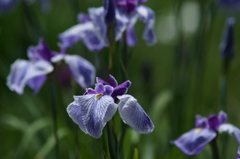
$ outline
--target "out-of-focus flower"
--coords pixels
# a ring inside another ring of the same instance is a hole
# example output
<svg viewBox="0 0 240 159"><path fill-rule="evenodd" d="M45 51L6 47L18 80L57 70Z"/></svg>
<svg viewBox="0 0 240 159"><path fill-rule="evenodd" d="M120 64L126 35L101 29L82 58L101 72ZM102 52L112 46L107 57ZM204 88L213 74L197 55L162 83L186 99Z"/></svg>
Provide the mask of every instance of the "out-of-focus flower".
<svg viewBox="0 0 240 159"><path fill-rule="evenodd" d="M238 157L235 159L240 159L240 145L238 148L237 155L238 153Z"/></svg>
<svg viewBox="0 0 240 159"><path fill-rule="evenodd" d="M78 84L84 88L88 87L94 83L95 74L96 74L94 66L89 62L83 58L77 55L66 55L63 48L61 53L56 53L58 52L51 51L43 39L40 39L38 46L30 46L28 49L28 56L30 60L26 60L20 59L17 60L12 64L10 73L7 78L7 84L10 90L17 92L19 94L23 94L25 85L27 85L34 90L35 95L38 92L44 83L47 77L47 74L51 73L54 69L54 63L61 61L59 60L64 60L67 64L74 78Z"/></svg>
<svg viewBox="0 0 240 159"><path fill-rule="evenodd" d="M80 129L87 134L95 138L99 138L102 134L102 130L106 124L111 119L118 109L123 122L134 128L134 130L140 133L146 134L152 132L154 128L154 125L149 117L138 103L136 99L133 96L126 94L131 84L130 80L118 85L118 84L114 77L110 75L109 83L97 77L97 82L94 89L88 88L83 96L74 96L74 101L67 107L67 111L69 115L75 123L79 125Z"/></svg>
<svg viewBox="0 0 240 159"><path fill-rule="evenodd" d="M178 139L172 142L174 144L187 155L193 155L198 154L203 150L206 145L216 137L218 133L227 132L230 134L234 134L235 138L240 145L240 130L236 127L230 124L226 123L227 119L227 114L221 110L218 115L218 116L213 114L208 117L209 118L204 118L199 115L196 116L196 120L195 124L196 128L193 129L179 137Z"/></svg>
<svg viewBox="0 0 240 159"><path fill-rule="evenodd" d="M220 4L225 6L228 7L235 7L240 5L240 0L219 0L219 2Z"/></svg>
<svg viewBox="0 0 240 159"><path fill-rule="evenodd" d="M42 10L45 11L49 11L51 7L50 0L0 0L0 14L3 14L11 11L19 2L24 1L28 3L32 3L36 2L40 4Z"/></svg>
<svg viewBox="0 0 240 159"><path fill-rule="evenodd" d="M115 30L115 40L117 41L121 40L124 32L126 31L127 37L127 43L130 47L136 45L137 41L135 33L134 26L138 19L145 23L145 28L143 33L143 37L148 45L152 45L156 43L156 37L154 31L155 15L153 11L149 8L145 6L138 4L145 2L145 0L139 1L129 0L125 1L115 0L115 4L112 0L104 0L104 7L94 8L89 8L88 10L89 14L85 14L81 13L77 16L80 23L70 28L64 32L59 35L59 39L64 43L66 47L70 47L74 44L80 40L85 44L90 51L100 50L104 47L109 45L107 38L107 26L114 22L116 23Z"/></svg>
<svg viewBox="0 0 240 159"><path fill-rule="evenodd" d="M234 28L235 20L232 18L228 18L227 21L226 27L222 41L221 46L221 56L224 58L230 58L234 56Z"/></svg>

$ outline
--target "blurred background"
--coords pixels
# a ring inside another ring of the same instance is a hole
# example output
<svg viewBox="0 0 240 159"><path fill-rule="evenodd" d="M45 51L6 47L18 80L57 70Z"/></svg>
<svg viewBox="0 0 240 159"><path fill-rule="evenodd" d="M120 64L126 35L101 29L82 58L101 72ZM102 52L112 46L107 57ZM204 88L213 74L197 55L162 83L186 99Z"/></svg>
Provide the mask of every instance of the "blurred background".
<svg viewBox="0 0 240 159"><path fill-rule="evenodd" d="M131 94L135 97L151 118L155 126L155 130L151 134L145 135L138 134L128 127L124 143L124 158L157 159L202 159L211 158L211 152L209 144L198 156L186 156L175 146L171 142L194 127L195 115L199 114L206 117L211 114L218 114L222 100L221 89L223 74L223 59L220 55L220 46L228 17L234 17L236 21L235 27L235 55L231 61L229 70L227 74L227 105L228 121L240 128L240 83L240 59L238 54L240 50L240 37L239 8L220 5L218 1L208 0L148 0L144 5L150 7L156 13L155 30L157 38L157 44L148 47L142 37L144 25L140 20L135 26L138 42L137 46L129 48L131 55L127 69L129 79L132 83L130 90ZM6 79L10 71L11 64L17 59L28 59L27 54L28 46L37 45L39 38L43 37L53 51L59 51L57 44L59 42L58 35L77 23L77 14L81 12L87 13L89 7L102 7L102 1L98 0L52 0L50 8L42 8L38 2L31 2L19 1L16 6L6 13L0 15L0 120L0 159L20 158L51 159L55 157L54 148L55 143L53 131L48 83L47 81L36 96L28 86L23 95L19 95L8 88L6 84ZM92 158L97 159L103 158L102 152L104 136L97 140L83 133L72 121L66 112L66 108L73 100L73 95L81 95L85 91L72 80L70 84L64 84L64 79L56 81L57 118L59 141L59 158L68 159L73 159L77 158L88 159ZM97 76L101 77L101 60L107 52L106 48L98 52L91 52L79 41L76 45L66 52L70 54L77 54L85 58L94 64L97 70ZM236 158L238 145L235 139L232 135L228 139L227 146L223 148L222 140L218 140L220 152L227 158ZM116 132L120 136L120 119L118 113L114 117L116 124ZM221 134L219 138L225 138L228 134Z"/></svg>

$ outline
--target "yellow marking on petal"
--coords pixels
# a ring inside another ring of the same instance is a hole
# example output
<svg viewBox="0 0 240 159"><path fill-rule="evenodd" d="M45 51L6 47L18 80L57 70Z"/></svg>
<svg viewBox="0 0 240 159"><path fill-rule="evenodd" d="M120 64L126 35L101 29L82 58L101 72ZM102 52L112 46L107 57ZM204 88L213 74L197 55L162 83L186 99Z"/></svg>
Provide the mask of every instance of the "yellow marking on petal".
<svg viewBox="0 0 240 159"><path fill-rule="evenodd" d="M96 97L96 99L98 99L104 94L98 94L94 97Z"/></svg>
<svg viewBox="0 0 240 159"><path fill-rule="evenodd" d="M197 133L203 129L201 128L196 128L195 133Z"/></svg>

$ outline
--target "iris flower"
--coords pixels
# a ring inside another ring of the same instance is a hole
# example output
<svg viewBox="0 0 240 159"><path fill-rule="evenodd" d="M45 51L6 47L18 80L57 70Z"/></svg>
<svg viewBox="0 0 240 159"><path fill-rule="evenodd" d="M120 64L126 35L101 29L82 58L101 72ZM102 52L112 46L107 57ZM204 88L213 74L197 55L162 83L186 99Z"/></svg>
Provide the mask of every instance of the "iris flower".
<svg viewBox="0 0 240 159"><path fill-rule="evenodd" d="M232 18L228 18L227 21L227 23L224 35L222 40L221 47L221 56L224 58L230 58L234 56L234 28L235 20Z"/></svg>
<svg viewBox="0 0 240 159"><path fill-rule="evenodd" d="M7 85L11 90L16 92L19 94L23 94L25 85L27 85L33 90L36 95L44 83L49 73L53 72L54 68L54 64L60 61L60 60L64 60L68 66L74 78L78 84L84 88L86 88L93 84L96 72L94 66L89 62L85 59L77 55L68 55L64 53L64 48L62 48L63 52L59 53L52 51L50 49L42 38L41 40L40 38L38 46L29 46L27 53L30 60L26 60L20 59L16 60L11 66L11 71L7 78Z"/></svg>
<svg viewBox="0 0 240 159"><path fill-rule="evenodd" d="M104 47L109 45L107 38L107 29L108 25L114 22L116 23L115 30L115 41L121 40L125 31L127 36L127 44L130 46L135 46L137 43L137 41L135 33L134 26L138 19L145 23L145 28L143 33L143 37L148 45L152 45L156 43L156 37L154 31L155 15L153 11L149 8L145 6L140 4L147 0L114 0L116 1L110 0L104 0L104 7L94 8L88 8L88 14L79 13L78 18L79 24L75 25L59 35L59 38L66 47L70 47L79 41L82 41L90 51L95 51L100 50Z"/></svg>
<svg viewBox="0 0 240 159"><path fill-rule="evenodd" d="M135 131L139 133L146 134L152 132L154 128L152 121L142 108L134 97L128 94L125 94L128 90L131 85L131 81L126 81L119 85L114 77L110 75L109 78L109 83L97 77L96 80L97 82L94 89L90 88L86 89L86 92L81 96L74 96L74 102L68 105L67 110L68 114L72 119L80 128L84 132L95 138L99 138L102 134L102 131L107 122L111 119L118 109L118 110L123 121L125 123L132 127Z"/></svg>
<svg viewBox="0 0 240 159"><path fill-rule="evenodd" d="M224 111L220 111L218 115L218 116L213 114L211 115L207 118L203 118L202 116L198 115L196 116L196 120L195 124L196 128L194 128L188 132L179 137L179 138L171 143L175 144L181 151L188 155L192 155L199 154L209 142L210 142L216 137L218 133L227 132L230 134L234 134L235 138L240 145L240 130L236 127L228 123L226 123L227 119L227 115Z"/></svg>

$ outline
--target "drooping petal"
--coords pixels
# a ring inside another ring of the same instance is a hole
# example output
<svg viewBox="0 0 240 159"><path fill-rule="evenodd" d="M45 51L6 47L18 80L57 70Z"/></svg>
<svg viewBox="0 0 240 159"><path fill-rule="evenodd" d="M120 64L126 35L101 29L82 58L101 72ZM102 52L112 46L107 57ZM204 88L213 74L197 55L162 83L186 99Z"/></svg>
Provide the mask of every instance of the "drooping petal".
<svg viewBox="0 0 240 159"><path fill-rule="evenodd" d="M195 128L189 131L190 132L185 133L176 140L172 142L175 145L182 151L186 154L188 155L192 155L199 154L203 149L206 145L207 144L216 137L216 133L210 129L206 128Z"/></svg>
<svg viewBox="0 0 240 159"><path fill-rule="evenodd" d="M14 63L11 67L11 71L9 76L7 78L7 84L12 91L16 91L18 94L22 94L25 86L28 82L30 80L36 77L37 77L48 74L49 73L53 71L53 66L48 62L44 60L36 61L37 62L32 62L24 60L18 60L14 62ZM31 83L30 85L33 90L34 88L34 91L38 91L42 85L41 80L39 83L39 81L34 84L38 84L36 85L32 85L35 83Z"/></svg>
<svg viewBox="0 0 240 159"><path fill-rule="evenodd" d="M98 7L100 8L90 8L88 9L89 15L96 31L98 37L102 44L103 42L104 46L108 46L107 30L107 26L105 22L104 12L104 8L102 7Z"/></svg>
<svg viewBox="0 0 240 159"><path fill-rule="evenodd" d="M90 62L83 58L77 55L66 55L64 59L65 59L65 61L68 65L73 76L76 81L81 87L86 88L94 84L94 80L96 75L96 71L95 68Z"/></svg>
<svg viewBox="0 0 240 159"><path fill-rule="evenodd" d="M135 46L137 43L136 33L135 32L134 27L131 27L127 29L127 42L128 46Z"/></svg>
<svg viewBox="0 0 240 159"><path fill-rule="evenodd" d="M109 121L115 113L117 109L117 103L116 105L111 97L112 96L104 95L96 99L96 95L92 94L88 95L78 96L74 96L75 101L71 104L68 106L67 111L75 123L78 124L81 129L82 130L93 137L98 138L102 135L102 130L104 127L107 121ZM76 108L76 106L78 107L80 108Z"/></svg>
<svg viewBox="0 0 240 159"><path fill-rule="evenodd" d="M145 27L143 35L143 39L145 39L148 45L152 45L156 43L156 37L154 31L155 15L155 13L149 8L145 6L140 6L137 8L137 12L139 16L139 19L143 21L145 23Z"/></svg>
<svg viewBox="0 0 240 159"><path fill-rule="evenodd" d="M101 50L102 48L106 46L106 44L102 42L93 23L91 22L85 22L87 23L79 24L75 25L59 35L59 38L63 44L67 47L70 47L76 43L80 40L82 40L88 49L91 51Z"/></svg>
<svg viewBox="0 0 240 159"><path fill-rule="evenodd" d="M228 118L227 114L223 111L220 111L218 115L218 119L220 124L226 123L228 119Z"/></svg>
<svg viewBox="0 0 240 159"><path fill-rule="evenodd" d="M121 39L122 39L123 32L126 30L129 22L129 20L128 16L118 9L116 9L116 20L115 35L115 40L118 41Z"/></svg>
<svg viewBox="0 0 240 159"><path fill-rule="evenodd" d="M25 83L22 82L25 76L27 69L28 66L30 62L26 60L19 59L15 61L11 66L10 74L8 75L7 80L7 86L8 86L10 90L17 92L19 94L23 94L23 90L24 90Z"/></svg>
<svg viewBox="0 0 240 159"><path fill-rule="evenodd" d="M145 112L142 108L138 103L136 99L130 95L121 95L123 96L118 96L118 98L120 101L118 105L118 109L121 117L124 122L125 123L132 127L133 127L136 132L146 134L152 132L154 128L154 126L150 118Z"/></svg>
<svg viewBox="0 0 240 159"><path fill-rule="evenodd" d="M218 128L218 132L220 133L224 132L228 132L230 134L234 134L235 137L238 143L240 144L240 129L239 129L231 124L225 123L226 124L221 124Z"/></svg>
<svg viewBox="0 0 240 159"><path fill-rule="evenodd" d="M46 79L46 75L41 75L43 76L38 76L28 80L27 85L28 83L28 86L34 90L34 94L37 94L44 83Z"/></svg>
<svg viewBox="0 0 240 159"><path fill-rule="evenodd" d="M127 93L127 92L131 85L131 83L128 79L128 81L126 81L119 85L115 87L113 92L111 96L115 99L116 97L124 94Z"/></svg>

